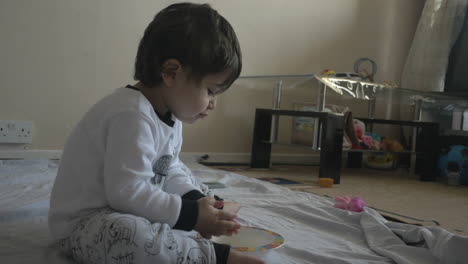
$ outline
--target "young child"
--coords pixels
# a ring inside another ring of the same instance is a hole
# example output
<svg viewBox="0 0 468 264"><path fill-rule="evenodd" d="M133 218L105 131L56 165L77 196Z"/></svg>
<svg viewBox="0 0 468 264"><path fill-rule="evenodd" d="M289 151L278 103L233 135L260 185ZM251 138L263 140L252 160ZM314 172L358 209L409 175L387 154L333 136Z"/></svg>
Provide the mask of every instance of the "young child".
<svg viewBox="0 0 468 264"><path fill-rule="evenodd" d="M264 263L259 260L230 250L229 246L213 243L207 239L214 235L232 235L241 227L234 220L236 215L220 209L222 203L204 194L197 183L178 158L182 142L182 122L192 123L207 116L209 111L215 108L217 96L230 87L241 71L241 52L235 32L227 21L208 5L180 3L170 6L159 12L148 26L140 43L136 58L134 79L138 81L134 86L128 85L117 90L92 107L74 129L65 146L50 202L49 225L53 238L60 243L61 250L80 263Z"/></svg>

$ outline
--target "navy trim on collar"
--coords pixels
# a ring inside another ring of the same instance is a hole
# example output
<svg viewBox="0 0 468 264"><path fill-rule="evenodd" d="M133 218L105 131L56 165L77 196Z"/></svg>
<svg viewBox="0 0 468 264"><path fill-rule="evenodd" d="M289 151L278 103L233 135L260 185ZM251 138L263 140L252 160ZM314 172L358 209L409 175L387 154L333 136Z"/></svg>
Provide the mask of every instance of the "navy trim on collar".
<svg viewBox="0 0 468 264"><path fill-rule="evenodd" d="M153 106L154 113L155 112L159 119L167 125L171 127L173 127L175 123L172 119L172 114L169 110L165 115L160 115ZM126 85L126 88L129 88L138 91L140 91L137 87L130 85Z"/></svg>

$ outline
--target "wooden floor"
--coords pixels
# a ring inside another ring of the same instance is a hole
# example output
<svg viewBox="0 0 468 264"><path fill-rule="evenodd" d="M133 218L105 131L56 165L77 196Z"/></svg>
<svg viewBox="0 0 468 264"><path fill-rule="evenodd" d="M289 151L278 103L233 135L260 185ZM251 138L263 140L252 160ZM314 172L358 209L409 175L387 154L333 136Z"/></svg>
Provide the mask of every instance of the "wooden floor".
<svg viewBox="0 0 468 264"><path fill-rule="evenodd" d="M279 177L299 182L301 184L281 185L292 189L331 197L340 196L358 196L365 200L368 206L375 208L383 214L410 223L434 226L438 225L452 232L468 236L468 186L450 186L442 182L422 182L418 180L417 176L404 170L388 171L365 169L342 169L341 184L335 185L331 188L319 188L318 183L318 166L292 166L280 165L267 169L253 169L246 166L215 166L215 168L231 171L243 175L256 178L262 178Z"/></svg>

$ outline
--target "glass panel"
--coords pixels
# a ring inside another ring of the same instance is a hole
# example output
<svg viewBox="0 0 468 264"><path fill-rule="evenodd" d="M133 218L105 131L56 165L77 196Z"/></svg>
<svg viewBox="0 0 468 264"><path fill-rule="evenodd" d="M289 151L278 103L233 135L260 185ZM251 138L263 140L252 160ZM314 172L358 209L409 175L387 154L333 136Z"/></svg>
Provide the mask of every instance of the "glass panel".
<svg viewBox="0 0 468 264"><path fill-rule="evenodd" d="M234 85L237 85L253 89L271 89L276 87L277 83L281 81L284 89L289 90L303 85L316 79L314 74L305 74L303 75L282 75L260 76L243 76L237 79Z"/></svg>
<svg viewBox="0 0 468 264"><path fill-rule="evenodd" d="M370 100L379 97L386 97L393 94L400 104L405 104L412 105L417 100L421 100L429 107L440 109L445 109L452 110L457 107L468 107L468 101L462 98L435 92L425 92L401 88L388 84L374 83L331 77L317 76L315 78L329 88L343 97L342 99L355 99Z"/></svg>
<svg viewBox="0 0 468 264"><path fill-rule="evenodd" d="M464 98L452 96L443 93L433 92L426 92L402 88L386 84L366 82L332 77L316 76L316 79L327 86L335 95L328 96L327 99L338 97L340 101L353 100L364 100L368 101L375 100L377 103L377 108L381 113L384 106L384 116L374 116L378 118L408 120L418 120L419 115L422 121L427 121L438 122L442 131L454 129L458 129L459 125L454 125L453 113L463 113L465 109L468 109L468 101ZM420 113L416 112L419 107ZM359 115L363 116L361 112Z"/></svg>
<svg viewBox="0 0 468 264"><path fill-rule="evenodd" d="M232 85L243 87L243 91L248 93L255 97L254 103L246 107L257 108L274 108L276 99L274 90L281 84L280 109L312 111L317 109L318 100L321 95L320 90L323 84L327 87L326 91L325 102L326 111L340 109L338 110L350 109L355 117L371 117L383 119L414 120L421 116L423 121L439 122L441 130L452 130L454 113L463 115L465 109L468 109L468 100L463 98L435 92L425 92L402 88L383 83L376 83L326 76L320 76L312 74L302 75L242 76ZM419 109L421 110L420 115L414 113Z"/></svg>
<svg viewBox="0 0 468 264"><path fill-rule="evenodd" d="M285 110L301 110L301 105L307 105L307 109L303 110L313 110L317 101L319 89L318 88L318 84L314 74L306 74L302 75L283 75L261 76L244 76L239 78L233 85L234 89L243 88L238 90L248 90L260 98L255 101L256 107L263 108L273 108L276 100L275 95L276 88L280 85L281 87L280 104L279 108ZM268 100L268 105L265 105L265 100Z"/></svg>

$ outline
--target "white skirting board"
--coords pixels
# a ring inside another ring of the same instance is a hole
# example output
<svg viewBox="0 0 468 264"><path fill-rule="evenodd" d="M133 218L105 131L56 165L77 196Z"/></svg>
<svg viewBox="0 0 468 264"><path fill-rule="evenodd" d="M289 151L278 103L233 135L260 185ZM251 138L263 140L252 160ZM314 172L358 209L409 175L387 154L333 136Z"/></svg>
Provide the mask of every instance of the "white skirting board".
<svg viewBox="0 0 468 264"><path fill-rule="evenodd" d="M217 164L250 164L251 157L250 153L229 153L209 152L205 153L199 152L185 152L180 154L183 157L195 157L197 161L201 161L208 164L210 163ZM319 153L303 154L277 153L271 153L271 160L273 164L292 164L315 165L319 164L320 157Z"/></svg>
<svg viewBox="0 0 468 264"><path fill-rule="evenodd" d="M209 152L184 152L180 154L183 157L193 157L199 161L203 161L207 163L246 164L250 164L250 153L231 153ZM39 150L0 150L0 159L60 159L62 151L60 150ZM271 157L272 163L291 164L302 164L319 165L319 153L303 154L298 154L272 153Z"/></svg>
<svg viewBox="0 0 468 264"><path fill-rule="evenodd" d="M41 150L37 149L39 150L0 150L0 159L24 159L28 160L37 159L60 159L62 151L60 150Z"/></svg>

